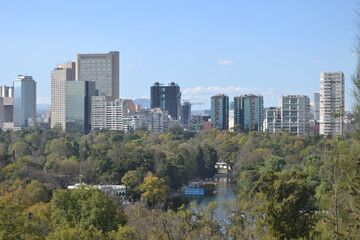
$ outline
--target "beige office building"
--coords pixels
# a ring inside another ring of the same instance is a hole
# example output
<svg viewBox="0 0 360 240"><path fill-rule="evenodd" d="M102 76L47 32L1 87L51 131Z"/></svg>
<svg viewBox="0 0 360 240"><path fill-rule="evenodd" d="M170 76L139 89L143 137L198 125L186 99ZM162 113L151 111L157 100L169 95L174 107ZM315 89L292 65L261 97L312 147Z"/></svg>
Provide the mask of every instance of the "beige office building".
<svg viewBox="0 0 360 240"><path fill-rule="evenodd" d="M344 74L341 72L324 72L320 74L320 134L327 136L341 135L343 132L343 118L345 102L344 93Z"/></svg>
<svg viewBox="0 0 360 240"><path fill-rule="evenodd" d="M55 127L53 126L60 124L65 131L66 122L65 119L65 112L66 108L65 103L65 85L66 81L75 81L75 62L66 62L68 63L58 64L56 67L51 73L51 108L50 119L51 127Z"/></svg>
<svg viewBox="0 0 360 240"><path fill-rule="evenodd" d="M111 97L112 100L119 99L119 52L115 51L110 51L112 52L101 54L76 54L76 81L94 81L96 90L98 91L98 95Z"/></svg>

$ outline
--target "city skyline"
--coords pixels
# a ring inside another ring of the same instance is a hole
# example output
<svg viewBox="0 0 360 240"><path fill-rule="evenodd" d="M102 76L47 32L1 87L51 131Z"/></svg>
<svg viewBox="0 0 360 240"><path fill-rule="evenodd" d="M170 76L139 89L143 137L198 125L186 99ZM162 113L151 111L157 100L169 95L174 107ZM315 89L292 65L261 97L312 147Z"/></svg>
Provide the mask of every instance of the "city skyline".
<svg viewBox="0 0 360 240"><path fill-rule="evenodd" d="M38 85L38 103L50 103L51 71L55 65L62 62L75 61L75 54L120 51L120 97L136 99L142 97L150 98L149 87L155 82L177 82L181 88L182 99L205 105L193 105L193 110L210 109L210 96L221 93L228 95L230 99L239 94L260 94L264 96L264 107L279 106L280 96L291 94L307 94L313 102L313 93L319 91L319 77L321 72L331 72L342 71L345 75L346 110L351 110L351 75L354 71L355 59L350 50L355 42L356 27L353 22L357 6L356 1L323 1L307 1L296 2L278 1L274 2L258 1L249 3L202 1L198 2L186 1L175 3L160 1L149 3L142 1L136 3L109 1L102 3L80 1L70 4L56 5L57 11L50 11L55 7L53 3L41 1L17 3L5 2L0 10L0 16L3 35L0 44L4 58L0 59L3 70L0 75L0 85L11 86L14 78L20 74L33 76ZM28 18L26 12L32 12L32 17ZM17 14L16 18L11 17L15 10ZM97 19L89 18L96 13Z"/></svg>

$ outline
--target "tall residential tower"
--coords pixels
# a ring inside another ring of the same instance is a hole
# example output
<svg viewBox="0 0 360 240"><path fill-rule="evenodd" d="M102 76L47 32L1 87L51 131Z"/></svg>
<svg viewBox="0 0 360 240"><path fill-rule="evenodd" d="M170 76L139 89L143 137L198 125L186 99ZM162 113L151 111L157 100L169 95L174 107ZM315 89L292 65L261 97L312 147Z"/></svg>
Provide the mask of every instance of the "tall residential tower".
<svg viewBox="0 0 360 240"><path fill-rule="evenodd" d="M343 132L343 118L345 102L344 91L344 74L341 72L324 72L320 74L320 134L327 136L341 135Z"/></svg>
<svg viewBox="0 0 360 240"><path fill-rule="evenodd" d="M228 130L229 126L229 97L223 94L217 94L219 95L212 96L211 99L211 127L213 128L217 128L221 130Z"/></svg>
<svg viewBox="0 0 360 240"><path fill-rule="evenodd" d="M281 97L281 113L282 131L290 132L291 134L296 135L308 134L309 130L310 110L310 100L308 96L304 95L287 95Z"/></svg>
<svg viewBox="0 0 360 240"><path fill-rule="evenodd" d="M247 131L262 131L263 115L263 96L250 94L248 95L242 95L234 98L234 126L239 125L242 130Z"/></svg>

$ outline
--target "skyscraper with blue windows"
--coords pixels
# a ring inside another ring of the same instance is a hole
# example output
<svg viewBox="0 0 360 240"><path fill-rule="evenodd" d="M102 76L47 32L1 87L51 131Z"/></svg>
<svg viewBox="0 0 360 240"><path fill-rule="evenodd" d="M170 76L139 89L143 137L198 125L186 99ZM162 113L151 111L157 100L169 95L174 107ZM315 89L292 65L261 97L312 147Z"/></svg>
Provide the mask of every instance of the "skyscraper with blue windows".
<svg viewBox="0 0 360 240"><path fill-rule="evenodd" d="M228 130L229 126L229 97L223 94L217 94L219 95L212 96L211 99L211 127L213 128L217 128L221 130Z"/></svg>
<svg viewBox="0 0 360 240"><path fill-rule="evenodd" d="M241 95L234 98L234 125L238 125L243 131L262 131L263 113L263 96L259 95L247 94L249 95Z"/></svg>
<svg viewBox="0 0 360 240"><path fill-rule="evenodd" d="M65 84L65 102L66 108L65 112L66 120L66 132L75 133L81 133L86 134L90 132L91 126L91 97L95 95L95 82L91 81L67 81Z"/></svg>
<svg viewBox="0 0 360 240"><path fill-rule="evenodd" d="M14 130L20 130L26 127L30 127L36 125L36 83L31 76L20 75L13 81L14 89L14 105L13 112Z"/></svg>

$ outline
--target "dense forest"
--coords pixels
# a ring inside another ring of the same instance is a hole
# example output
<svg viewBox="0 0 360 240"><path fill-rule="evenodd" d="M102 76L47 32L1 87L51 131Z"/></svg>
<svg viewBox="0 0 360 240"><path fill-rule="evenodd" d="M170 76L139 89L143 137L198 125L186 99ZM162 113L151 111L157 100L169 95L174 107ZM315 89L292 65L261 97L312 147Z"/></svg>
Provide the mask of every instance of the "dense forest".
<svg viewBox="0 0 360 240"><path fill-rule="evenodd" d="M96 131L87 135L77 135L65 133L58 128L46 129L27 129L20 131L0 131L0 239L360 239L360 142L353 135L329 138L304 136L292 136L286 133L279 135L257 132L248 133L225 131L214 129L197 133L183 130L174 126L168 134L158 134L141 130L130 133L107 131ZM166 198L193 179L202 179L211 177L216 173L215 164L218 160L231 164L238 191L237 199L224 205L226 221L215 214L216 202L200 210L180 208L176 211L163 209L163 204ZM126 184L128 197L136 203L122 206L116 198L106 195L95 189L84 188L72 190L64 189L69 185L78 182L89 184Z"/></svg>

